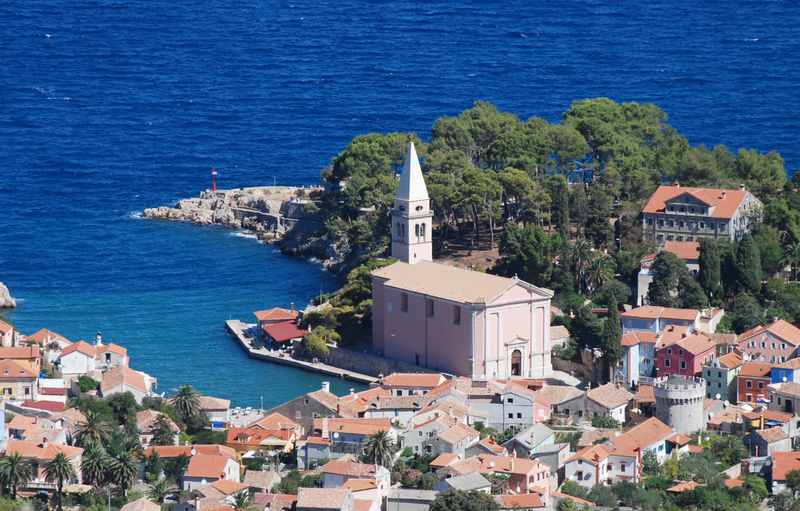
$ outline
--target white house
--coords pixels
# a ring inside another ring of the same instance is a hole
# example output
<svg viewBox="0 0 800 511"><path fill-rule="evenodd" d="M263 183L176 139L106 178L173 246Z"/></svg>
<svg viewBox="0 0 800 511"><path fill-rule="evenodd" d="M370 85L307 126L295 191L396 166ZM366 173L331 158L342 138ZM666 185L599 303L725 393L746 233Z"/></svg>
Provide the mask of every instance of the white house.
<svg viewBox="0 0 800 511"><path fill-rule="evenodd" d="M141 404L142 400L146 397L150 395L155 383L155 379L145 373L131 369L125 366L117 366L103 373L100 388L103 397L129 392L133 395L137 403Z"/></svg>
<svg viewBox="0 0 800 511"><path fill-rule="evenodd" d="M88 374L96 370L96 348L84 341L77 341L62 350L58 359L61 372L64 377L77 377Z"/></svg>
<svg viewBox="0 0 800 511"><path fill-rule="evenodd" d="M233 481L238 483L240 480L240 467L238 462L227 456L216 454L195 454L191 458L182 479L182 490L187 491L191 491L201 486L221 480Z"/></svg>
<svg viewBox="0 0 800 511"><path fill-rule="evenodd" d="M348 481L352 479L359 479L368 480L373 482L378 495L382 498L387 498L391 482L390 472L383 466L372 464L365 464L356 462L351 459L343 458L344 459L333 460L327 463L320 469L323 476L323 488L337 488L341 487Z"/></svg>

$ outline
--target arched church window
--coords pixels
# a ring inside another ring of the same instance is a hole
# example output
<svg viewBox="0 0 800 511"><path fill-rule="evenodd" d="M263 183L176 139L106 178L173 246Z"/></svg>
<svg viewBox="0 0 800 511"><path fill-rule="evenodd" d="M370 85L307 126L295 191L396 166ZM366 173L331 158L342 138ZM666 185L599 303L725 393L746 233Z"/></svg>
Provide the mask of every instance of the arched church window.
<svg viewBox="0 0 800 511"><path fill-rule="evenodd" d="M511 376L521 376L522 368L522 355L521 351L517 349L512 352L511 359Z"/></svg>
<svg viewBox="0 0 800 511"><path fill-rule="evenodd" d="M415 234L418 238L420 235L420 226L419 224L415 224Z"/></svg>
<svg viewBox="0 0 800 511"><path fill-rule="evenodd" d="M421 205L417 205L419 206L416 206L415 210L417 211L421 211L423 210L423 206Z"/></svg>
<svg viewBox="0 0 800 511"><path fill-rule="evenodd" d="M421 224L420 231L422 239L424 240L426 236L426 224Z"/></svg>

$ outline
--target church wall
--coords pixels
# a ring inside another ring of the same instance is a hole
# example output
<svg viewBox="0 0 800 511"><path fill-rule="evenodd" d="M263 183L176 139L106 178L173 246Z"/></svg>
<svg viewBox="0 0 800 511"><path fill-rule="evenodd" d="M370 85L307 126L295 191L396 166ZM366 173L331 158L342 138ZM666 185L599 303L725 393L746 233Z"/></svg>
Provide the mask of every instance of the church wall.
<svg viewBox="0 0 800 511"><path fill-rule="evenodd" d="M429 355L428 366L459 375L471 376L471 369L469 361L471 357L472 341L470 330L470 312L466 307L461 306L461 320L459 325L454 323L454 304L443 300L434 300L435 313L433 317L426 317Z"/></svg>
<svg viewBox="0 0 800 511"><path fill-rule="evenodd" d="M373 347L377 353L382 354L385 352L384 334L385 302L385 290L384 283L384 279L372 278L372 296L373 300L372 315L372 331Z"/></svg>
<svg viewBox="0 0 800 511"><path fill-rule="evenodd" d="M385 356L416 364L426 366L426 348L425 302L424 297L410 293L408 295L408 312L401 311L401 291L391 287L385 287L383 305L384 316L383 321L383 343Z"/></svg>

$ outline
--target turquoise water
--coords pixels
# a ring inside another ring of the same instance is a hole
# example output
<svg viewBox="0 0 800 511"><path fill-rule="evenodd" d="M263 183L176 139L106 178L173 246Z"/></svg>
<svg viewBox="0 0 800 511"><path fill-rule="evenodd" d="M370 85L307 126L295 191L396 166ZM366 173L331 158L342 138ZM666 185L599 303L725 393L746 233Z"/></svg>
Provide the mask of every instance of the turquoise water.
<svg viewBox="0 0 800 511"><path fill-rule="evenodd" d="M154 374L165 392L185 382L243 405L275 404L319 385L319 376L246 359L222 329L225 318L248 318L254 308L302 303L336 283L316 265L284 257L250 239L237 237L225 230L138 220L132 213L196 194L208 185L210 166L221 168L220 186L231 187L269 183L306 184L317 182L320 169L356 134L372 131L417 130L425 139L435 118L459 112L481 98L524 116L539 115L554 121L577 98L600 96L658 103L691 142L780 150L792 169L800 165L800 104L796 100L800 71L800 3L787 1L695 2L684 1L486 2L338 1L201 0L196 2L109 0L5 0L0 5L0 277L23 302L11 318L26 332L45 326L74 338L92 338L97 329L130 349L134 366Z"/></svg>

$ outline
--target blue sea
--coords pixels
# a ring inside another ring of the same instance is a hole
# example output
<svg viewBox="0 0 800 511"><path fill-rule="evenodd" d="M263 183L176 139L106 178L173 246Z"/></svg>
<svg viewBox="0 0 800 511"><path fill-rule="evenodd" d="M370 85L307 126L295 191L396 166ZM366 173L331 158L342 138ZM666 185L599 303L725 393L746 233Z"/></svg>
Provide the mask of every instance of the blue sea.
<svg viewBox="0 0 800 511"><path fill-rule="evenodd" d="M555 122L573 99L600 96L659 104L691 142L779 150L792 170L800 165L798 85L800 81L800 3L791 1L508 1L245 1L4 0L0 5L0 276L22 302L10 317L26 333L45 326L74 339L92 339L96 331L130 349L133 366L157 376L160 390L169 392L184 382L243 406L273 405L319 386L324 377L247 359L223 330L225 318L250 319L254 309L293 303L303 307L315 294L335 287L337 281L313 263L285 257L269 247L227 230L137 219L137 211L192 195L209 186L209 168L221 167L220 186L315 183L323 166L355 135L371 131L412 130L427 138L436 117L458 113L483 98L523 117L539 115ZM334 389L343 393L351 384L334 381Z"/></svg>

